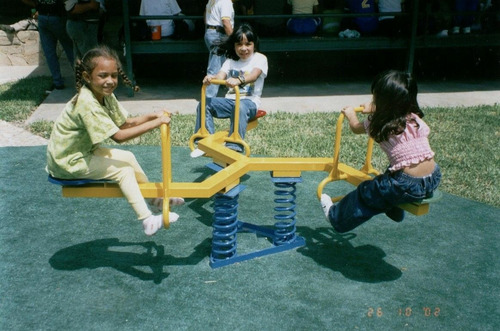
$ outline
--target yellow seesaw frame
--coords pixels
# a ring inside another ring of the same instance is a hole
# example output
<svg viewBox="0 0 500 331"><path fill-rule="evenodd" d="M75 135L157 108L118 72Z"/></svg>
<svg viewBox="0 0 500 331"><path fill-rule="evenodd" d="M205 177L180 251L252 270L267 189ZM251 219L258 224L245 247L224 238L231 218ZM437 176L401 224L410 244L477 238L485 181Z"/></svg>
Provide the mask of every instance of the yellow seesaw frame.
<svg viewBox="0 0 500 331"><path fill-rule="evenodd" d="M333 158L289 158L249 157L250 148L241 138L237 131L239 120L239 88L235 87L236 95L234 127L235 129L232 135L228 137L228 131L221 131L210 135L205 127L204 100L206 86L202 86L202 117L200 130L190 138L190 148L194 149L194 140L198 139L198 148L206 152L206 156L212 158L213 162L221 166L221 170L201 182L172 182L171 142L170 125L165 124L161 125L162 182L141 183L139 186L144 198L164 198L166 202L171 197L196 198L209 198L219 192L225 193L238 185L242 176L253 171L270 171L273 177L300 177L301 171L324 171L330 174L318 185L317 194L319 199L326 184L338 180L344 180L356 186L364 180L370 180L374 174L380 173L372 167L371 160L373 145L373 139L369 139L365 164L361 170L357 170L345 164L339 162L339 156L343 117L341 113L337 122ZM62 192L63 197L97 198L114 198L123 196L117 183L105 183L94 183L76 186L62 186ZM429 202L424 201L419 204L405 204L400 207L418 216L428 213L429 209ZM245 147L245 154L241 154L225 147L223 143L228 141L240 143ZM169 203L163 203L163 210L164 227L169 228ZM257 117L248 123L248 130L255 128L258 124ZM225 81L211 81L216 84L225 84ZM341 196L331 200L340 200Z"/></svg>

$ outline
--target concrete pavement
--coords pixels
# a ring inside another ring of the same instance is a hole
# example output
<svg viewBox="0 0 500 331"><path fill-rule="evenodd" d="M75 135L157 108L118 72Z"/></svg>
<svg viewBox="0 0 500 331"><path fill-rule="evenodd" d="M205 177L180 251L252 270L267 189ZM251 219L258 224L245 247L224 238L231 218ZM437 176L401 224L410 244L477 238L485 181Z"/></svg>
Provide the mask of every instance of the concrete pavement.
<svg viewBox="0 0 500 331"><path fill-rule="evenodd" d="M371 81L365 81L328 83L322 81L302 84L266 83L262 100L262 108L269 113L281 111L299 113L339 111L344 105L358 105L371 99L370 88ZM123 106L133 115L138 115L157 110L165 109L182 114L194 114L201 92L201 85L196 82L189 83L148 81L140 82L141 91L131 98L128 94L128 89L122 86L117 89L116 94ZM422 107L435 106L449 107L482 105L486 104L490 105L500 103L500 80L486 80L482 81L441 81L419 82L419 102ZM62 68L68 86L65 90L53 90L26 122L25 125L41 120L54 121L75 92L72 86L73 77L69 65ZM0 146L21 146L46 144L46 140L39 137L33 137L26 130L0 120ZM0 84L30 76L39 75L50 75L46 67L28 67L3 67L0 71Z"/></svg>

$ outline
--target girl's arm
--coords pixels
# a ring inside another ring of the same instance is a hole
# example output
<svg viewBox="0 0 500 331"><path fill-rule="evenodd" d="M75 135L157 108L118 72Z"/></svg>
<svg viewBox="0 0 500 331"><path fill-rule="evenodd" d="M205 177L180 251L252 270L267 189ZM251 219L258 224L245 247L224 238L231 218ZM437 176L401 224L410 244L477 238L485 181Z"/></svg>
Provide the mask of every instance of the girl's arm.
<svg viewBox="0 0 500 331"><path fill-rule="evenodd" d="M133 118L128 118L124 124L120 128L111 138L118 143L122 143L126 141L137 137L147 132L160 126L165 123L167 125L170 121L170 116L164 112L154 113Z"/></svg>
<svg viewBox="0 0 500 331"><path fill-rule="evenodd" d="M209 85L211 84L211 80L215 79L216 80L225 80L226 76L226 73L222 71L219 71L215 76L209 75L205 76L203 80L203 84L205 85Z"/></svg>
<svg viewBox="0 0 500 331"><path fill-rule="evenodd" d="M348 119L351 131L355 133L356 134L361 134L366 133L364 126L364 124L358 120L358 118L354 109L354 107L350 106L346 107L344 107L341 111L345 116Z"/></svg>
<svg viewBox="0 0 500 331"><path fill-rule="evenodd" d="M242 84L248 84L254 82L258 79L262 72L262 70L258 68L254 68L250 73L246 73L238 77L234 77L228 78L226 82L226 86L233 88L234 86L238 86Z"/></svg>

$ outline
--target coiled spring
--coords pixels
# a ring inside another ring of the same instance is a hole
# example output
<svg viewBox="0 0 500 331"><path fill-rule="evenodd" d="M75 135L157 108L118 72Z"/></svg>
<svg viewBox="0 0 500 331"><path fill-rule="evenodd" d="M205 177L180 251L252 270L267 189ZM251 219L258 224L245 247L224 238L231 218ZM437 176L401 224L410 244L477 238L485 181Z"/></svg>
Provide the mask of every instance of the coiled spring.
<svg viewBox="0 0 500 331"><path fill-rule="evenodd" d="M289 243L296 239L296 222L295 218L296 214L295 210L296 204L295 202L296 198L296 182L274 182L276 189L274 192L276 197L273 201L277 204L274 209L277 214L273 217L277 221L274 226L275 230L274 232L275 236L274 241L274 245L281 245Z"/></svg>
<svg viewBox="0 0 500 331"><path fill-rule="evenodd" d="M230 197L219 193L215 195L214 210L214 215L212 243L212 250L211 257L214 261L227 259L232 257L236 254L238 223L237 217L238 199L239 195L232 197Z"/></svg>

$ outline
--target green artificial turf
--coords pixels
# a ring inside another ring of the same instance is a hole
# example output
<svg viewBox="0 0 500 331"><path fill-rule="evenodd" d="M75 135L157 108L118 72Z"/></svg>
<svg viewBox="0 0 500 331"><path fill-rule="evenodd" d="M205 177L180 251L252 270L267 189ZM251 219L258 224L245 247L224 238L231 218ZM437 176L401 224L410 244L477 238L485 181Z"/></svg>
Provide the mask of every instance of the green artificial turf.
<svg viewBox="0 0 500 331"><path fill-rule="evenodd" d="M0 149L0 213L2 217L0 228L0 330L375 330L498 330L500 323L498 309L499 259L499 209L448 193L431 206L430 214L418 217L410 215L400 224L380 215L348 234L338 234L327 224L315 195L317 184L327 174L319 172L303 172L302 183L297 184L297 233L305 239L306 245L296 249L214 269L209 264L212 235L213 199L189 199L185 205L174 209L181 215L180 220L153 237L146 237L125 199L63 198L59 187L46 182L44 147L6 147ZM241 177L246 188L239 195L238 219L261 226L274 225L273 186L267 172L253 172ZM198 182L211 175L211 170L206 168L207 158L191 159L187 147L173 149L173 181ZM130 146L152 181L157 181L161 178L159 146ZM238 252L242 254L269 247L269 241L250 233L238 233ZM339 193L352 188L340 182L327 185L330 193Z"/></svg>

